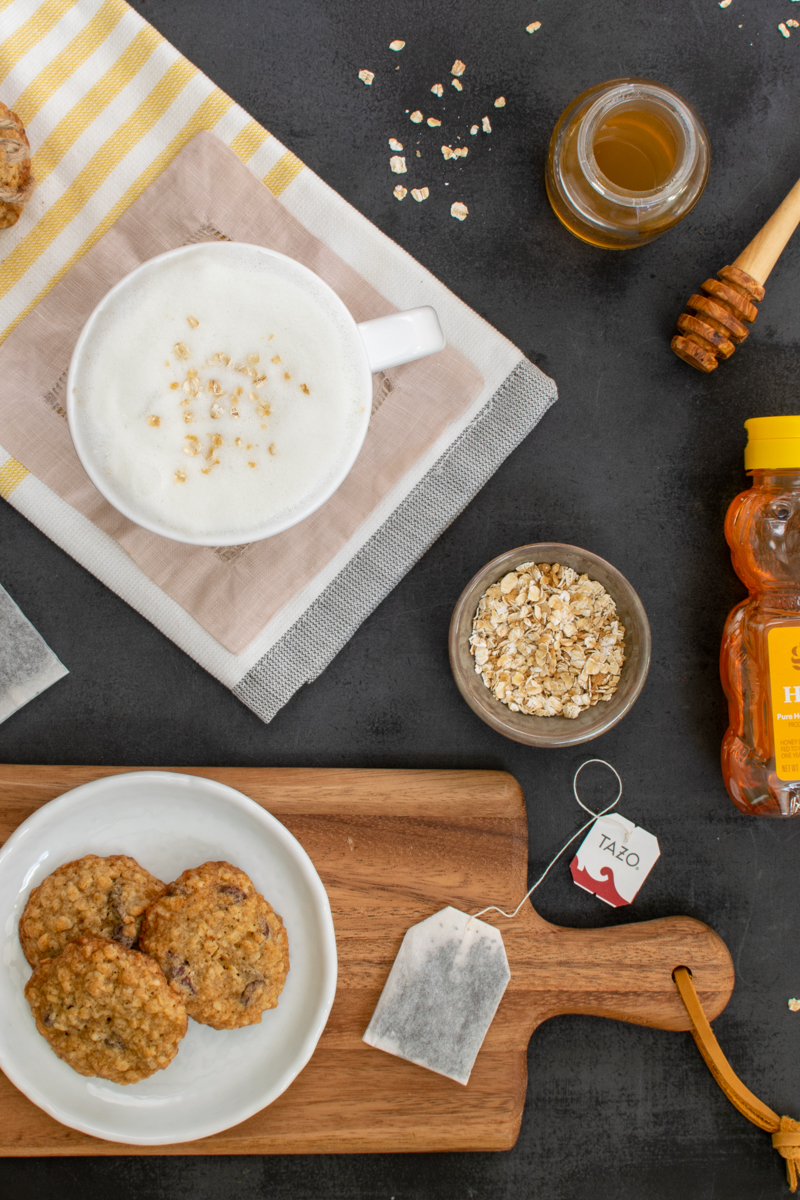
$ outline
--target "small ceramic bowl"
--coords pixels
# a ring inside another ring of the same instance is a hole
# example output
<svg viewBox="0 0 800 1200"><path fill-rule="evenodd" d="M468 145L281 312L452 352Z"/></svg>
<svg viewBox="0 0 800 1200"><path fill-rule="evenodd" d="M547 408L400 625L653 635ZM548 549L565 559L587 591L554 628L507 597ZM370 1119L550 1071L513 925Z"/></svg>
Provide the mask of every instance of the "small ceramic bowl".
<svg viewBox="0 0 800 1200"><path fill-rule="evenodd" d="M518 742L536 747L563 747L577 745L596 738L616 725L631 708L642 689L649 669L651 642L649 622L637 593L621 573L599 556L577 547L558 543L539 543L519 547L495 558L477 573L463 591L454 609L449 632L450 663L457 686L469 706L481 719L498 732ZM625 658L618 688L609 701L600 701L572 719L561 716L543 717L512 711L492 694L476 671L469 641L474 617L480 600L485 591L510 571L527 562L556 563L568 566L602 584L615 601L620 620L625 628Z"/></svg>

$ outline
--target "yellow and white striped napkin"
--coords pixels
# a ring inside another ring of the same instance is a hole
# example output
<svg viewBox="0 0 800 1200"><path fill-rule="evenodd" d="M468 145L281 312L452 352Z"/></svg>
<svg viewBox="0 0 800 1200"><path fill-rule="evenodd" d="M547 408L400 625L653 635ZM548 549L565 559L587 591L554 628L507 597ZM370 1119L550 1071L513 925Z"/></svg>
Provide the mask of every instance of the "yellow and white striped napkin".
<svg viewBox="0 0 800 1200"><path fill-rule="evenodd" d="M229 146L295 219L355 270L392 305L400 309L430 302L438 311L449 345L470 361L485 382L478 396L436 439L360 525L344 547L271 618L243 650L234 654L149 577L115 540L59 496L0 445L0 494L235 692L261 718L268 721L300 686L320 673L364 619L463 508L556 398L556 387L513 346L341 198L168 43L122 0L0 0L0 98L20 115L29 136L37 188L16 226L0 235L0 342L9 335L164 170L197 133L208 130ZM0 444L4 436L0 403Z"/></svg>

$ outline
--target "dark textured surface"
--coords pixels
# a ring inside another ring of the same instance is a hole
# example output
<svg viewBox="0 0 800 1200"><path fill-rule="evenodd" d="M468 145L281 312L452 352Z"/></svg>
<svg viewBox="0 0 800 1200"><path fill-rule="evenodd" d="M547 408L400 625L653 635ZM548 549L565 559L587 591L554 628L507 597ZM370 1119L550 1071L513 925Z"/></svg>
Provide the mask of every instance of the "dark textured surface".
<svg viewBox="0 0 800 1200"><path fill-rule="evenodd" d="M0 579L72 673L0 727L0 760L40 762L504 767L522 781L529 806L532 869L547 861L580 818L570 792L571 772L592 752L612 761L625 779L622 812L659 836L663 855L631 910L614 913L572 885L566 867L556 868L535 898L546 919L589 926L683 912L707 920L728 941L738 969L734 998L714 1027L737 1072L771 1106L800 1117L800 1018L785 1002L799 992L797 867L800 825L744 818L727 801L717 756L726 716L716 669L725 613L743 592L730 566L721 531L726 506L743 484L741 422L748 416L797 411L800 241L790 246L773 275L752 339L709 379L693 372L668 351L672 326L690 290L738 253L800 172L800 134L796 114L800 29L787 42L776 27L796 11L788 0L718 7L716 0L673 0L668 6L627 0L458 0L367 4L362 0L148 0L141 9L162 32L339 191L556 378L562 398L538 428L324 673L266 728L225 690L13 511L0 506ZM721 1096L688 1037L586 1018L559 1018L540 1028L531 1041L529 1098L518 1145L509 1154L232 1160L10 1161L0 1164L0 1185L14 1197L190 1197L194 1200L336 1198L567 1200L589 1193L598 1200L785 1196L782 1165L768 1141ZM650 679L629 717L587 750L530 751L490 732L461 701L449 673L445 648L449 615L462 586L484 562L509 547L536 539L569 541L608 557L637 587L651 619L654 649ZM621 255L588 248L561 229L546 204L542 172L549 131L565 103L587 86L626 73L668 82L697 106L710 131L713 169L705 196L682 225L653 245ZM432 186L425 205L393 200L387 137L426 146L413 182ZM471 156L446 170L438 146L489 111L492 137L469 139ZM437 111L429 86L445 82L446 123L436 132L407 125L405 108ZM447 85L454 58L468 63L461 97ZM471 207L463 225L447 215L454 198ZM362 66L377 72L371 90L356 79ZM386 49L394 36L408 41L399 57ZM502 113L489 106L501 92L509 101ZM543 26L531 37L523 29L534 18Z"/></svg>

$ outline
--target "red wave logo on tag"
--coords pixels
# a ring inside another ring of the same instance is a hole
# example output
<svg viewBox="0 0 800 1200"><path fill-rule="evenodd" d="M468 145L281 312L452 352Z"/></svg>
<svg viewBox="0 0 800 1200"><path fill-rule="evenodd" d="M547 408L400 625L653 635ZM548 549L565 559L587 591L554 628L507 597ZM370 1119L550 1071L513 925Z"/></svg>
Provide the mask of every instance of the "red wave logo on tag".
<svg viewBox="0 0 800 1200"><path fill-rule="evenodd" d="M613 907L628 905L630 901L626 900L617 892L614 881L613 871L610 866L602 866L600 870L601 879L597 879L586 870L579 866L577 854L570 865L571 874L575 883L591 894L595 895Z"/></svg>

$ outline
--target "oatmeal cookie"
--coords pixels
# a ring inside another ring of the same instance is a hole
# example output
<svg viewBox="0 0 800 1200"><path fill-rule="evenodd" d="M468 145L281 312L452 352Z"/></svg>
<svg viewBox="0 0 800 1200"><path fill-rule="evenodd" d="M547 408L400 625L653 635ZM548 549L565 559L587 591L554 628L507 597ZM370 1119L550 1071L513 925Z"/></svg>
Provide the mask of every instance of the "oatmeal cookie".
<svg viewBox="0 0 800 1200"><path fill-rule="evenodd" d="M170 1065L188 1025L185 1008L153 959L107 939L84 936L70 943L59 957L45 959L35 969L24 990L39 1031L57 1055L83 1076L97 1076L119 1084L135 1083Z"/></svg>
<svg viewBox="0 0 800 1200"><path fill-rule="evenodd" d="M31 966L36 967L42 960L59 955L69 942L82 935L108 938L128 948L135 947L143 914L146 908L165 888L165 884L148 873L132 858L121 855L101 857L92 854L59 867L32 891L21 917L19 931L24 953Z"/></svg>
<svg viewBox="0 0 800 1200"><path fill-rule="evenodd" d="M282 921L244 872L226 862L209 862L187 870L147 909L140 935L140 948L155 959L185 1003L188 1014L196 1020L220 1030L260 1023L263 1011L277 1006L289 966L288 940Z"/></svg>

